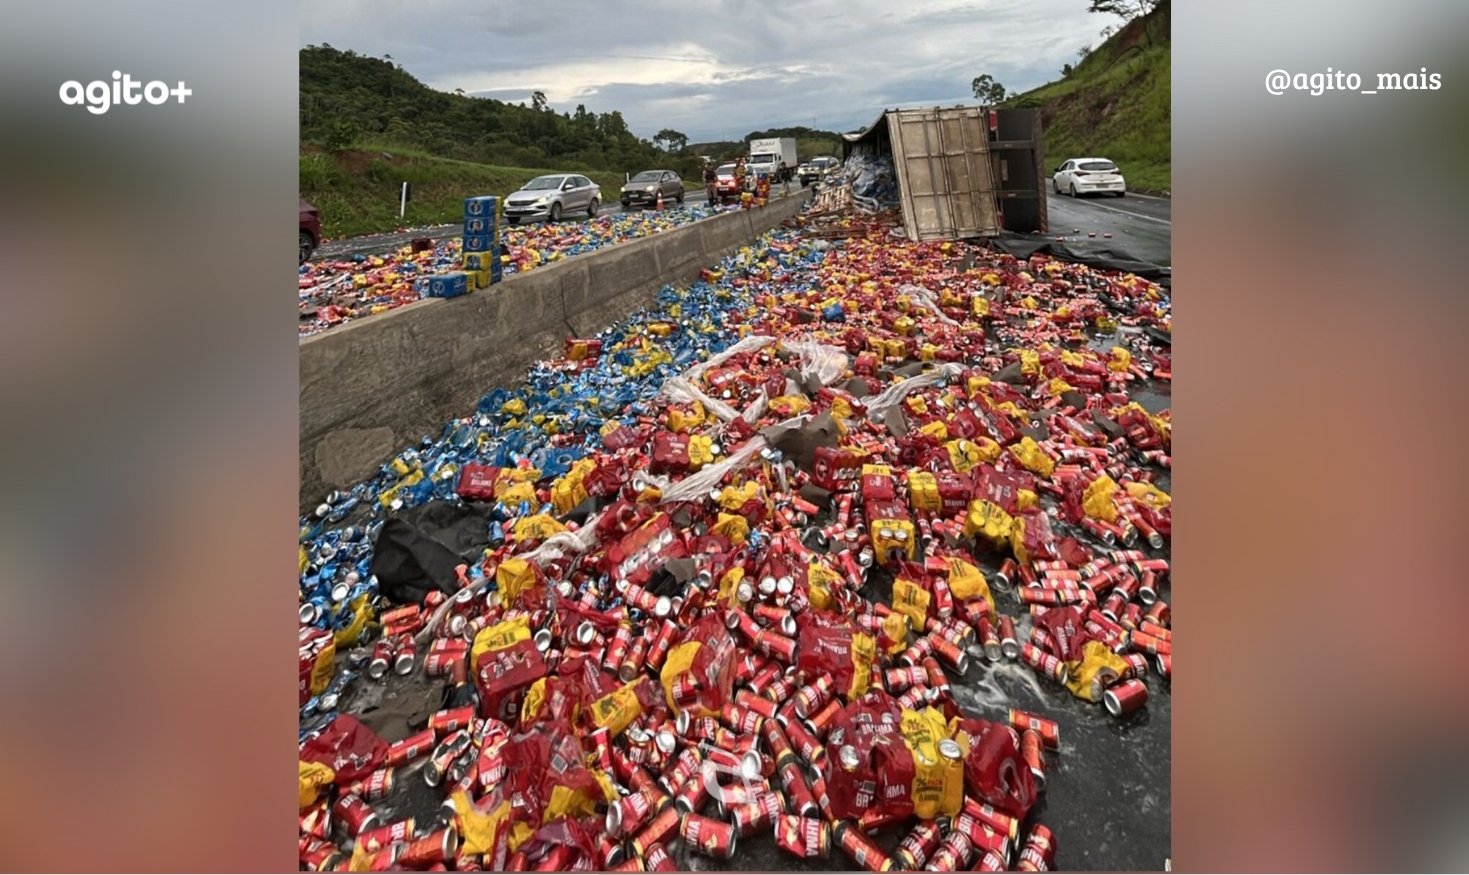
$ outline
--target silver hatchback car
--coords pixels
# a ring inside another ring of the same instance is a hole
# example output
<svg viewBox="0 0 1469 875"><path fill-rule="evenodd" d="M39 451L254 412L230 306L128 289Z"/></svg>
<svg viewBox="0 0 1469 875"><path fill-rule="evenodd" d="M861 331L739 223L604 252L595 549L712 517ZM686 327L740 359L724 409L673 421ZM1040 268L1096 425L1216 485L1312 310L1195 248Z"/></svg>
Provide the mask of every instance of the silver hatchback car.
<svg viewBox="0 0 1469 875"><path fill-rule="evenodd" d="M565 215L584 214L589 217L595 217L601 203L600 187L584 176L575 174L552 174L535 178L507 197L504 206L504 214L508 224L517 224L521 219L557 222Z"/></svg>

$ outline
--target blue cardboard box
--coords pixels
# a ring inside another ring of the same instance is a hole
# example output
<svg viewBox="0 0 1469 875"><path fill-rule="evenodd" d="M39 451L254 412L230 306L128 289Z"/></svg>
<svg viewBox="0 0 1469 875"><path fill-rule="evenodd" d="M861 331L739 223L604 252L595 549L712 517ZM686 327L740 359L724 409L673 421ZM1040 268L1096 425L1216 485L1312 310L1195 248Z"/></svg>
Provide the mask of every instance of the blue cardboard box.
<svg viewBox="0 0 1469 875"><path fill-rule="evenodd" d="M496 218L493 214L487 217L475 216L469 216L464 219L464 233L470 235L478 235L483 234L496 235L500 227Z"/></svg>
<svg viewBox="0 0 1469 875"><path fill-rule="evenodd" d="M430 276L428 280L428 297L452 298L464 295L469 291L469 275L463 272L453 272L449 273Z"/></svg>
<svg viewBox="0 0 1469 875"><path fill-rule="evenodd" d="M467 234L463 235L463 249L464 253L475 252L492 252L498 249L498 235L484 234Z"/></svg>
<svg viewBox="0 0 1469 875"><path fill-rule="evenodd" d="M465 199L465 219L472 217L488 217L492 218L496 216L498 203L498 196L479 196Z"/></svg>

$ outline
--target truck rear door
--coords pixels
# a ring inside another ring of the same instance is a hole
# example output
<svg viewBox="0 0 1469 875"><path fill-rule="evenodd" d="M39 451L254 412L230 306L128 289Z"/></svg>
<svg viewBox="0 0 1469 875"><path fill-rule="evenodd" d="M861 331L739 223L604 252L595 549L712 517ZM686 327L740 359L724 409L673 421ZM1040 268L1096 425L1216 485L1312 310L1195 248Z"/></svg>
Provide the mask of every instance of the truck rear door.
<svg viewBox="0 0 1469 875"><path fill-rule="evenodd" d="M985 118L980 108L967 108L902 110L888 114L889 132L902 200L905 225L910 240L955 239L998 235L1000 230L995 203L996 188L992 175Z"/></svg>

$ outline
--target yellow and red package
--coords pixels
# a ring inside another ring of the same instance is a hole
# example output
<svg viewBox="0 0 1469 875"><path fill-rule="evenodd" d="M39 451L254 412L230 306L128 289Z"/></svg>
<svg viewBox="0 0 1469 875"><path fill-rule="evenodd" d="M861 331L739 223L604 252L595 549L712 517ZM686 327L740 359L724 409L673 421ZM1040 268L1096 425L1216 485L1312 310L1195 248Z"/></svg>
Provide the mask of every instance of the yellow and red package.
<svg viewBox="0 0 1469 875"><path fill-rule="evenodd" d="M937 709L927 707L921 711L903 710L901 718L901 734L913 760L914 774L911 793L914 815L921 819L932 819L942 815L951 817L958 814L963 805L964 793L964 762L961 749L949 736L947 721Z"/></svg>
<svg viewBox="0 0 1469 875"><path fill-rule="evenodd" d="M905 576L900 576L894 582L892 590L892 607L894 612L904 615L913 629L922 630L925 626L930 610L932 595L922 583Z"/></svg>
<svg viewBox="0 0 1469 875"><path fill-rule="evenodd" d="M942 508L942 499L940 495L937 479L933 473L916 469L907 472L906 478L910 496L910 502L915 512L939 512Z"/></svg>
<svg viewBox="0 0 1469 875"><path fill-rule="evenodd" d="M1047 479L1051 477L1057 464L1055 460L1029 436L1025 436L1017 443L1012 445L1008 448L1011 455L1027 469Z"/></svg>
<svg viewBox="0 0 1469 875"><path fill-rule="evenodd" d="M816 614L804 616L798 636L797 667L807 678L830 677L836 690L846 699L855 699L866 693L876 659L876 641L870 634L854 629L845 623Z"/></svg>
<svg viewBox="0 0 1469 875"><path fill-rule="evenodd" d="M975 499L970 505L965 518L965 535L971 537L982 537L993 544L1000 544L1009 541L1014 525L1012 516L998 505L985 499Z"/></svg>

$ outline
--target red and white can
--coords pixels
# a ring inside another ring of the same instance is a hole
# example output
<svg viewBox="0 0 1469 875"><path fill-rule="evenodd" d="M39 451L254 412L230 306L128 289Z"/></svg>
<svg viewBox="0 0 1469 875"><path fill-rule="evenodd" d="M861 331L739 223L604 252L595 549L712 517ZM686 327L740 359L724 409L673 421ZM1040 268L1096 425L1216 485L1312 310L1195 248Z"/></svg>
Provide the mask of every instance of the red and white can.
<svg viewBox="0 0 1469 875"><path fill-rule="evenodd" d="M1045 763L1042 750L1043 741L1039 732L1028 728L1021 732L1021 750L1022 758L1034 777L1037 790L1043 791L1046 783L1046 776Z"/></svg>
<svg viewBox="0 0 1469 875"><path fill-rule="evenodd" d="M643 854L646 871L651 872L672 872L679 871L677 866L662 844L658 844L648 848Z"/></svg>
<svg viewBox="0 0 1469 875"><path fill-rule="evenodd" d="M785 726L786 734L796 753L807 762L813 765L819 765L825 757L825 751L821 741L807 726L804 722L794 719L787 722Z"/></svg>
<svg viewBox="0 0 1469 875"><path fill-rule="evenodd" d="M347 834L354 837L379 825L379 817L372 807L358 795L348 793L340 797L332 809L333 816L346 827Z"/></svg>
<svg viewBox="0 0 1469 875"><path fill-rule="evenodd" d="M1012 660L1017 659L1020 653L1020 645L1015 630L1013 618L1008 615L1001 615L999 623L999 632L1001 651L1004 658Z"/></svg>
<svg viewBox="0 0 1469 875"><path fill-rule="evenodd" d="M651 798L644 792L639 791L623 797L608 807L606 818L606 828L608 835L617 838L626 837L638 831L652 816L654 808Z"/></svg>
<svg viewBox="0 0 1469 875"><path fill-rule="evenodd" d="M461 729L469 729L475 716L475 709L472 705L460 708L436 712L428 718L428 729L440 736L446 735Z"/></svg>
<svg viewBox="0 0 1469 875"><path fill-rule="evenodd" d="M750 837L771 827L785 814L785 800L781 794L771 791L756 793L754 800L730 807L726 815L740 836Z"/></svg>
<svg viewBox="0 0 1469 875"><path fill-rule="evenodd" d="M465 665L468 658L467 651L441 650L428 653L424 661L424 672L427 677L448 677L454 675L457 668Z"/></svg>
<svg viewBox="0 0 1469 875"><path fill-rule="evenodd" d="M688 812L684 816L680 831L680 836L694 852L707 856L727 860L733 857L737 842L737 836L731 824Z"/></svg>
<svg viewBox="0 0 1469 875"><path fill-rule="evenodd" d="M796 693L794 699L794 709L797 715L803 718L808 718L826 705L834 697L834 684L830 675L826 675L799 689Z"/></svg>
<svg viewBox="0 0 1469 875"><path fill-rule="evenodd" d="M669 804L659 810L654 816L630 841L632 847L635 852L644 856L646 862L650 847L660 844L679 834L681 819L681 815L673 805Z"/></svg>
<svg viewBox="0 0 1469 875"><path fill-rule="evenodd" d="M422 869L435 864L444 864L453 860L459 843L458 832L452 824L424 837L407 842L397 856L396 863L405 867Z"/></svg>
<svg viewBox="0 0 1469 875"><path fill-rule="evenodd" d="M396 647L393 662L394 673L405 676L412 672L416 656L416 646L414 640L411 636L405 635L400 638Z"/></svg>
<svg viewBox="0 0 1469 875"><path fill-rule="evenodd" d="M380 826L363 832L356 837L356 843L368 851L374 851L393 844L406 842L412 839L415 829L415 819L410 817L393 823Z"/></svg>
<svg viewBox="0 0 1469 875"><path fill-rule="evenodd" d="M1028 837L1021 854L1018 870L1035 872L1050 871L1054 865L1056 851L1055 836L1045 825L1036 824Z"/></svg>
<svg viewBox="0 0 1469 875"><path fill-rule="evenodd" d="M966 869L975 851L974 845L965 832L955 829L943 840L925 867L927 871L938 872L956 872Z"/></svg>
<svg viewBox="0 0 1469 875"><path fill-rule="evenodd" d="M899 694L916 685L926 684L929 678L928 673L921 664L886 669L883 674L884 687L888 693Z"/></svg>
<svg viewBox="0 0 1469 875"><path fill-rule="evenodd" d="M673 796L674 805L680 812L689 813L698 811L709 798L709 792L705 777L704 771L707 767L707 762L699 772L688 779Z"/></svg>
<svg viewBox="0 0 1469 875"><path fill-rule="evenodd" d="M817 818L788 815L781 815L775 822L775 842L782 849L798 857L808 859L828 856L831 844L830 830L826 822Z"/></svg>
<svg viewBox="0 0 1469 875"><path fill-rule="evenodd" d="M836 825L834 838L843 851L856 865L869 872L887 872L893 868L893 860L885 853L862 831L849 823L843 822Z"/></svg>
<svg viewBox="0 0 1469 875"><path fill-rule="evenodd" d="M374 803L383 801L392 791L396 774L395 768L387 765L354 782L347 788L349 793L360 796L367 802Z"/></svg>
<svg viewBox="0 0 1469 875"><path fill-rule="evenodd" d="M903 838L894 853L895 860L903 865L905 869L916 870L925 865L942 842L943 833L939 823L933 820L920 822Z"/></svg>
<svg viewBox="0 0 1469 875"><path fill-rule="evenodd" d="M734 705L741 708L757 713L764 718L769 719L774 717L778 707L775 701L761 696L748 689L741 689L734 694Z"/></svg>
<svg viewBox="0 0 1469 875"><path fill-rule="evenodd" d="M1064 684L1068 678L1069 674L1064 663L1054 656L1044 652L1032 644L1028 643L1021 647L1021 660L1040 673L1060 683Z"/></svg>
<svg viewBox="0 0 1469 875"><path fill-rule="evenodd" d="M1103 699L1105 707L1112 716L1119 717L1142 708L1147 702L1147 688L1143 681L1134 678L1122 682L1111 687L1104 692Z"/></svg>
<svg viewBox="0 0 1469 875"><path fill-rule="evenodd" d="M782 786L786 794L790 810L793 814L810 817L819 816L820 809L799 766L793 761L788 761L779 771Z"/></svg>
<svg viewBox="0 0 1469 875"><path fill-rule="evenodd" d="M806 720L807 726L819 737L824 738L828 730L842 712L842 705L840 701L834 699L827 702L820 711Z"/></svg>

